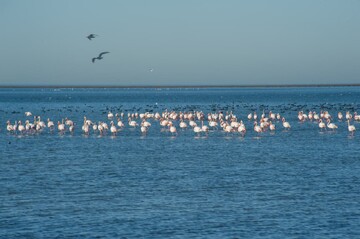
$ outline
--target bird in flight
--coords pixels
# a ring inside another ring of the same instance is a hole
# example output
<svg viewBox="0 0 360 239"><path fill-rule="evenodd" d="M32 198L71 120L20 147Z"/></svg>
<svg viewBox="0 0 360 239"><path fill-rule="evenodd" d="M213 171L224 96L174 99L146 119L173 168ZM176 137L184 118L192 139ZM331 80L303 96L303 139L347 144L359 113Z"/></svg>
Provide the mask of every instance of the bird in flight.
<svg viewBox="0 0 360 239"><path fill-rule="evenodd" d="M90 39L97 37L95 36L99 36L95 34L91 34L86 37L90 40L92 40Z"/></svg>
<svg viewBox="0 0 360 239"><path fill-rule="evenodd" d="M105 54L111 53L109 52L101 52L98 57L96 57L92 58L92 61L94 64L95 60L100 60L104 58L102 56Z"/></svg>

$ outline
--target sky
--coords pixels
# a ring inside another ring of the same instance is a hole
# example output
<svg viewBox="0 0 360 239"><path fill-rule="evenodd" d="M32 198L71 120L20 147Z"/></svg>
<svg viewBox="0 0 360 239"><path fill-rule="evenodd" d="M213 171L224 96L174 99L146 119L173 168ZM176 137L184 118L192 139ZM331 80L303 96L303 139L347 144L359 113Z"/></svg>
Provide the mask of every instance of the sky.
<svg viewBox="0 0 360 239"><path fill-rule="evenodd" d="M183 0L179 1L163 0L57 0L0 0L0 85L116 85L120 86L183 85L225 85L300 84L360 84L360 0L272 0L224 0ZM92 64L91 59L104 51L111 52ZM90 33L98 34L96 38L90 41L86 37Z"/></svg>

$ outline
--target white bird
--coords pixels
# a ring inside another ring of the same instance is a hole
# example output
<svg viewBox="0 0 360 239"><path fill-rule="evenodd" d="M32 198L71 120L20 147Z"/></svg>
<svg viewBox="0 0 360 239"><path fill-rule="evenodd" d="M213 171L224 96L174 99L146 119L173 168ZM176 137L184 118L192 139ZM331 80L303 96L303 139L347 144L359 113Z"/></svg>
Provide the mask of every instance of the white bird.
<svg viewBox="0 0 360 239"><path fill-rule="evenodd" d="M110 131L113 135L116 135L117 131L116 125L115 127L113 120L112 122L111 120L111 124Z"/></svg>
<svg viewBox="0 0 360 239"><path fill-rule="evenodd" d="M240 121L240 126L238 128L238 132L244 134L246 133L246 129L245 125L241 122Z"/></svg>
<svg viewBox="0 0 360 239"><path fill-rule="evenodd" d="M30 112L25 112L25 115L29 117L30 116L32 116L32 113Z"/></svg>
<svg viewBox="0 0 360 239"><path fill-rule="evenodd" d="M117 123L118 127L123 128L125 126L121 120L119 118Z"/></svg>
<svg viewBox="0 0 360 239"><path fill-rule="evenodd" d="M290 129L291 128L291 124L290 126L289 122L286 121L284 117L282 118L283 126L285 129Z"/></svg>
<svg viewBox="0 0 360 239"><path fill-rule="evenodd" d="M12 125L11 125L10 121L7 121L7 131L12 132L16 131L14 130L14 126Z"/></svg>
<svg viewBox="0 0 360 239"><path fill-rule="evenodd" d="M191 120L190 119L189 124L191 127L196 127L197 125L195 121Z"/></svg>
<svg viewBox="0 0 360 239"><path fill-rule="evenodd" d="M74 132L75 128L75 126L74 125L70 125L69 128L69 132L72 133Z"/></svg>
<svg viewBox="0 0 360 239"><path fill-rule="evenodd" d="M54 126L53 120L52 122L48 117L47 122L48 120L47 127L51 130L53 130Z"/></svg>
<svg viewBox="0 0 360 239"><path fill-rule="evenodd" d="M99 132L100 136L101 135L104 133L104 129L101 123L102 122L99 122L97 128Z"/></svg>
<svg viewBox="0 0 360 239"><path fill-rule="evenodd" d="M354 125L350 125L350 121L348 119L347 123L348 121L348 131L352 133L353 134L356 130L356 129Z"/></svg>
<svg viewBox="0 0 360 239"><path fill-rule="evenodd" d="M328 119L327 122L327 127L333 130L334 130L338 128L338 126L333 123L330 122L330 119Z"/></svg>
<svg viewBox="0 0 360 239"><path fill-rule="evenodd" d="M170 126L170 128L169 129L172 134L177 134L177 130L175 126Z"/></svg>
<svg viewBox="0 0 360 239"><path fill-rule="evenodd" d="M226 127L225 125L224 131L228 133L235 131L234 130L232 126L231 125L227 125Z"/></svg>
<svg viewBox="0 0 360 239"><path fill-rule="evenodd" d="M144 126L143 127L142 125L140 129L142 133L146 134L148 130L148 127Z"/></svg>
<svg viewBox="0 0 360 239"><path fill-rule="evenodd" d="M93 131L97 131L98 127L98 125L97 124L93 124L93 128L92 126L93 130Z"/></svg>
<svg viewBox="0 0 360 239"><path fill-rule="evenodd" d="M181 121L179 125L180 128L183 129L187 128L187 124L185 122Z"/></svg>
<svg viewBox="0 0 360 239"><path fill-rule="evenodd" d="M258 117L256 112L254 112L253 117L254 120L257 120Z"/></svg>
<svg viewBox="0 0 360 239"><path fill-rule="evenodd" d="M25 131L25 126L21 124L23 123L20 121L18 123L18 130L21 134L22 133Z"/></svg>
<svg viewBox="0 0 360 239"><path fill-rule="evenodd" d="M62 134L65 130L65 126L64 123L60 123L60 121L58 121L58 132L59 130Z"/></svg>
<svg viewBox="0 0 360 239"><path fill-rule="evenodd" d="M343 118L343 114L340 112L338 112L338 119L341 121Z"/></svg>
<svg viewBox="0 0 360 239"><path fill-rule="evenodd" d="M112 120L114 116L112 112L109 112L107 116L109 120Z"/></svg>
<svg viewBox="0 0 360 239"><path fill-rule="evenodd" d="M202 123L201 131L204 132L208 132L209 130L209 128L206 124L205 126L202 119L201 123Z"/></svg>
<svg viewBox="0 0 360 239"><path fill-rule="evenodd" d="M201 128L199 126L195 126L193 129L194 132L198 134L201 133Z"/></svg>
<svg viewBox="0 0 360 239"><path fill-rule="evenodd" d="M130 120L129 122L129 126L135 127L138 126L137 122L133 120Z"/></svg>
<svg viewBox="0 0 360 239"><path fill-rule="evenodd" d="M322 120L321 118L319 121L318 127L319 126L320 129L326 129L326 125L325 124Z"/></svg>
<svg viewBox="0 0 360 239"><path fill-rule="evenodd" d="M145 120L143 120L143 122L141 124L142 126L149 127L151 126L151 123Z"/></svg>
<svg viewBox="0 0 360 239"><path fill-rule="evenodd" d="M254 131L258 133L261 133L262 132L262 128L258 125L256 121L254 123Z"/></svg>
<svg viewBox="0 0 360 239"><path fill-rule="evenodd" d="M274 124L270 121L269 126L270 131L275 131L276 128Z"/></svg>

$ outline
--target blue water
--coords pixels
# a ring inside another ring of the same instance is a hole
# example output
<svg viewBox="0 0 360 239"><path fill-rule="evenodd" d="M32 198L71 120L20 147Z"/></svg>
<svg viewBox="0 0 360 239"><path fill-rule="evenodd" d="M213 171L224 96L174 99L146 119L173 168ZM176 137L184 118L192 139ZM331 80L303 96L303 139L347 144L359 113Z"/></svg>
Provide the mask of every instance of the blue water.
<svg viewBox="0 0 360 239"><path fill-rule="evenodd" d="M315 87L309 88L181 89L0 89L0 238L360 238L360 136L358 132L353 135L348 132L346 122L333 121L340 127L335 131L320 131L315 122L298 122L297 111L327 110L335 117L338 111L360 111L360 87ZM81 131L82 120L85 115L95 121L107 121L107 112L160 112L166 109L180 111L201 110L206 113L216 111L231 111L244 121L248 129L246 136L215 130L206 134L196 135L190 130L181 131L175 136L161 129L157 121L151 120L152 125L147 135L142 135L139 129L124 128L117 136L93 134L83 135ZM75 134L44 131L36 134L13 134L6 132L6 121L26 120L24 111L30 111L44 119L50 118L55 122L67 116L77 124ZM263 110L277 112L286 117L292 126L291 130L283 130L280 122L276 122L277 132L257 134L252 130L252 123L246 119L247 114L255 111L260 115ZM360 123L352 122L360 131Z"/></svg>

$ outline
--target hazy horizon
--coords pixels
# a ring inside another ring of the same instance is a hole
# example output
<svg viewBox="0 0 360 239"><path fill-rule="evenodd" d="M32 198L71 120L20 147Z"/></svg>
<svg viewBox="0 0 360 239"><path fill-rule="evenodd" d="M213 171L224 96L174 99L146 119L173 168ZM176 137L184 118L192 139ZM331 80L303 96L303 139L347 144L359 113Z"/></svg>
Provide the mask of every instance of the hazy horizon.
<svg viewBox="0 0 360 239"><path fill-rule="evenodd" d="M231 0L222 2L207 0L172 2L163 0L159 1L98 1L90 0L68 1L35 0L31 1L5 0L0 2L0 25L2 30L0 68L0 85L37 86L35 85L94 86L101 85L120 86L251 85L283 85L360 84L360 49L358 45L360 38L358 27L360 23L360 1L353 0L345 1L290 1L286 0L264 1L239 1ZM91 62L101 51L110 51L102 60ZM85 37L91 33L98 34L96 38L90 41Z"/></svg>

